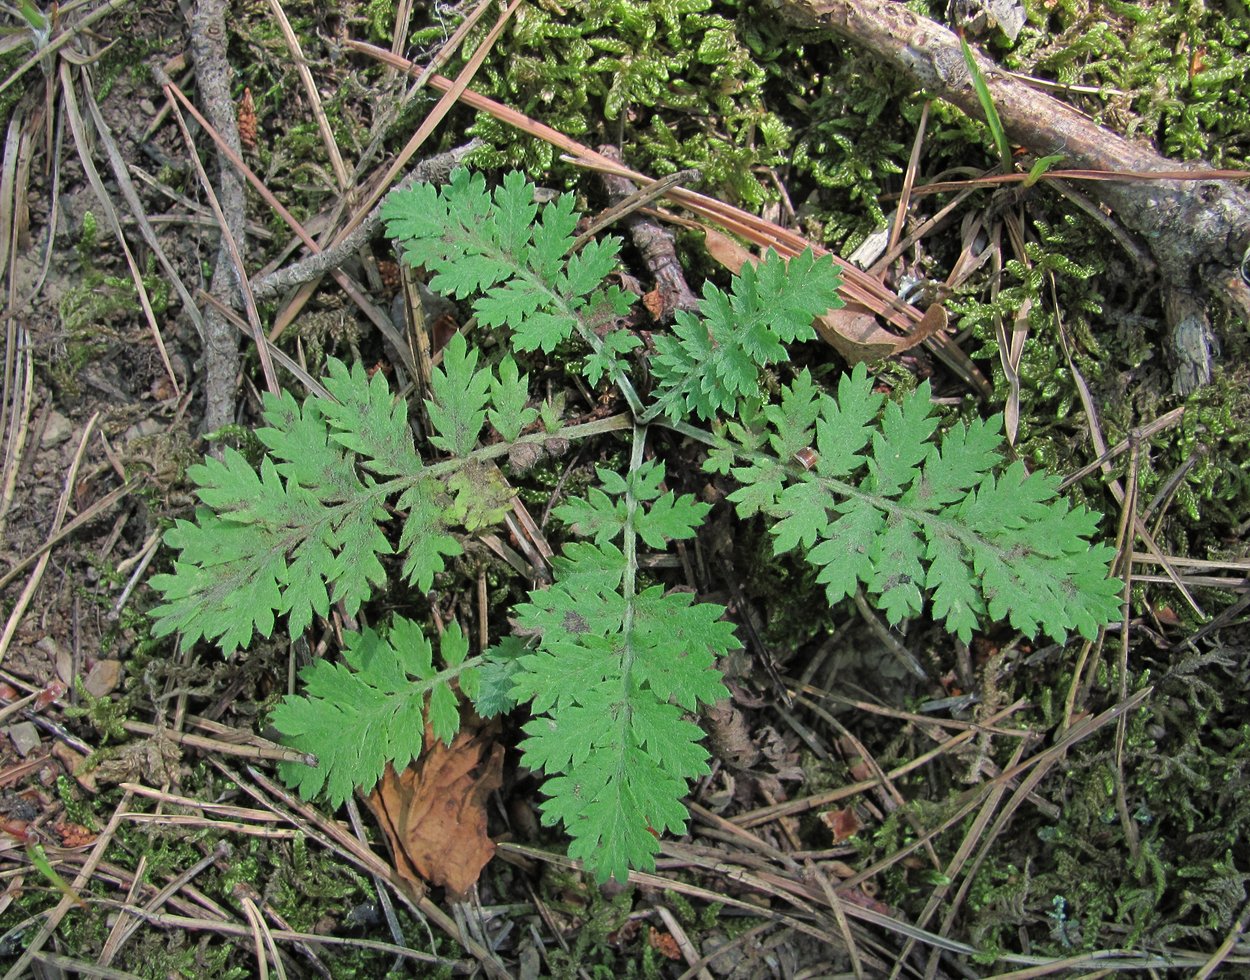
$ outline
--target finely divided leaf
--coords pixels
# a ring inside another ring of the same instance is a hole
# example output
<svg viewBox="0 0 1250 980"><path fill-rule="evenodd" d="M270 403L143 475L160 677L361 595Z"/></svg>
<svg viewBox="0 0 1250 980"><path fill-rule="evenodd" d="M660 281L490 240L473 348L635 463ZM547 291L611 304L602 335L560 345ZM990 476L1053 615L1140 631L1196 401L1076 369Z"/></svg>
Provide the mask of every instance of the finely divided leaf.
<svg viewBox="0 0 1250 980"><path fill-rule="evenodd" d="M462 554L463 550L458 541L445 531L444 516L447 509L445 500L440 499L440 488L433 479L420 480L402 494L398 502L399 509L408 511L398 546L398 552L404 555L403 575L423 593L432 588L434 576L445 569L444 556L453 557Z"/></svg>
<svg viewBox="0 0 1250 980"><path fill-rule="evenodd" d="M382 213L388 236L402 243L405 261L415 267L423 266L435 272L429 286L436 291L459 298L477 294L506 278L515 267L515 257L502 251L495 222L491 219L492 203L482 176L460 168L451 175L449 184L440 189L428 184L420 184L391 194L383 204Z"/></svg>
<svg viewBox="0 0 1250 980"><path fill-rule="evenodd" d="M787 262L771 250L758 268L747 264L732 281L729 294L708 283L699 307L703 319L679 312L672 334L655 336L657 354L652 360L652 371L659 383L658 401L670 418L679 418L690 412L706 420L720 414L736 415L739 404L757 393L760 373L766 366L788 359L783 343L813 338L812 319L843 305L836 292L841 283L831 256L814 257L810 250Z"/></svg>
<svg viewBox="0 0 1250 980"><path fill-rule="evenodd" d="M251 642L254 630L266 638L272 633L275 613L293 610L297 623L306 623L311 615L307 610L325 608L316 580L331 581L323 564L327 548L335 545L334 515L311 493L283 481L274 463L266 456L259 475L237 451L227 449L221 461L209 458L204 464L189 468L189 474L199 485L198 496L212 508L197 508L196 523L180 521L165 536L166 543L181 552L173 573L154 576L150 583L165 599L153 612L155 636L180 632L182 649L188 649L200 636L216 641L226 655Z"/></svg>
<svg viewBox="0 0 1250 980"><path fill-rule="evenodd" d="M1059 640L1074 629L1089 638L1117 614L1119 584L1109 577L1110 549L1090 546L1098 517L1057 498L1054 480L1013 463L999 475L1000 419L956 425L945 439L937 443L927 383L897 403L888 404L879 423L874 420L879 401L862 366L840 380L837 399L813 396L806 373L782 391L780 405L766 411L774 450L790 450L808 435L814 420L818 451L811 466L766 464L751 446L742 451L752 462L730 470L744 485L729 496L744 517L761 510L773 518L774 551L802 550L814 565L832 603L864 585L893 624L921 613L928 598L933 613L966 642L984 613L1031 635L1040 630Z"/></svg>
<svg viewBox="0 0 1250 980"><path fill-rule="evenodd" d="M492 383L488 419L506 442L514 442L524 428L532 423L538 416L537 409L525 407L529 397L528 384L529 375L521 376L513 358L508 354L499 364L497 377Z"/></svg>
<svg viewBox="0 0 1250 980"><path fill-rule="evenodd" d="M331 427L331 438L340 445L357 453L363 466L381 476L392 476L412 472L420 467L420 458L415 452L406 404L392 393L382 372L377 372L368 380L362 364L356 363L349 369L337 359L329 358L324 385L335 400L315 399L316 409Z"/></svg>
<svg viewBox="0 0 1250 980"><path fill-rule="evenodd" d="M383 529L389 517L385 504L394 493L408 513L400 539L405 575L426 590L448 555L460 554L460 546L446 530L447 501L440 483L421 476L423 464L416 450L404 403L392 395L381 372L369 378L361 367L330 360L325 386L333 398L311 396L301 405L288 393L264 398L265 425L256 434L269 451L256 468L233 449L188 470L205 507L198 510L195 523L180 521L166 534L166 543L180 552L171 574L155 575L150 583L164 598L153 612L155 636L179 633L184 650L202 637L217 643L226 654L250 644L254 635L271 636L277 615L288 615L290 633L299 634L337 602L352 616L387 580L381 558L394 550ZM466 351L454 342L436 388L451 446L462 447L475 441L484 416L479 405L492 378L489 371L475 371L476 354ZM461 507L463 519L484 520L487 512ZM374 475L392 478L389 483L377 483Z"/></svg>
<svg viewBox="0 0 1250 980"><path fill-rule="evenodd" d="M445 347L442 366L433 372L431 386L434 398L425 402L430 421L437 433L429 441L438 448L455 456L467 456L473 451L486 418L486 410L493 381L490 370L477 370L478 350L468 350L464 335L456 332Z"/></svg>
<svg viewBox="0 0 1250 980"><path fill-rule="evenodd" d="M474 311L481 323L493 327L507 326L512 332L512 345L519 350L552 352L576 331L591 348L600 348L593 321L605 311L620 315L631 303L618 289L603 289L603 279L613 269L621 241L610 236L589 244L577 254L569 256L578 219L572 195L561 195L538 212L532 187L520 173L509 173L491 195L482 178L459 169L436 195L427 186L393 193L382 210L389 234L403 242L406 260L435 272L430 287L460 298L475 296ZM615 366L615 360L600 352L593 369L600 373ZM619 340L611 348L618 353L623 350Z"/></svg>
<svg viewBox="0 0 1250 980"><path fill-rule="evenodd" d="M280 768L284 780L308 800L324 791L336 809L358 787L368 793L389 763L400 772L420 754L427 717L434 735L449 745L459 728L459 701L449 682L462 671L468 646L457 623L445 629L440 645L447 670L436 671L430 643L418 625L396 615L388 637L369 629L344 633L343 664L317 660L300 672L305 694L285 697L272 714L272 721L290 746L318 757L316 766L285 762Z"/></svg>
<svg viewBox="0 0 1250 980"><path fill-rule="evenodd" d="M623 881L629 868L652 868L658 844L653 832L683 832L687 815L680 801L690 779L708 771L699 728L681 714L726 696L714 659L738 645L721 607L694 603L691 595L653 588L628 599L616 592L623 574L624 556L616 549L581 544L556 565L557 579L552 587L536 592L514 612L519 630L538 637L538 650L520 658L513 694L518 701L533 701L534 719L525 726L523 763L547 773L543 819L548 824L563 822L573 839L569 854L582 860L601 880L613 875Z"/></svg>
<svg viewBox="0 0 1250 980"><path fill-rule="evenodd" d="M613 471L602 468L596 469L605 489L589 488L585 498L572 498L553 510L554 515L567 523L577 535L594 538L596 545L603 546L620 534L631 520L625 494L630 493L637 501L650 503L648 507L635 507L632 519L632 528L650 548L664 549L668 540L685 540L693 537L711 506L698 501L690 494L678 495L660 489L665 470L662 462L651 460L645 462L625 480Z"/></svg>
<svg viewBox="0 0 1250 980"><path fill-rule="evenodd" d="M840 378L836 400L825 395L821 402L821 414L817 424L820 474L827 477L843 478L857 471L866 461L861 453L871 440L875 423L884 396L873 391L864 366L861 362L849 375L845 374Z"/></svg>

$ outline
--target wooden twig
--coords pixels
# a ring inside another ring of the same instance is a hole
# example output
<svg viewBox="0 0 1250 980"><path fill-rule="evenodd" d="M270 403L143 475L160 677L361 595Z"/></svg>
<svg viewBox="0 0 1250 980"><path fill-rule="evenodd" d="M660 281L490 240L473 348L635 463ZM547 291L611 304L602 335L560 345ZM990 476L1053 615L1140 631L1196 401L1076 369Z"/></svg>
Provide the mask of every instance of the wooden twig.
<svg viewBox="0 0 1250 980"><path fill-rule="evenodd" d="M290 288L313 280L341 266L344 261L355 254L374 235L381 224L381 210L385 203L383 198L368 214L351 233L327 248L253 281L252 289L256 299L269 299ZM482 145L480 140L475 139L461 146L418 162L408 176L396 186L397 190L422 182L442 182L471 153Z"/></svg>
<svg viewBox="0 0 1250 980"><path fill-rule="evenodd" d="M225 0L198 0L191 19L190 43L199 89L207 119L237 157L242 153L231 90L232 73L226 54ZM234 421L235 385L240 360L237 336L233 327L210 307L204 314L205 425L209 432ZM236 267L227 242L234 240L239 254L238 273L243 275L246 250L243 182L226 157L218 153L217 195L225 223L210 289L213 294L232 307L239 294Z"/></svg>

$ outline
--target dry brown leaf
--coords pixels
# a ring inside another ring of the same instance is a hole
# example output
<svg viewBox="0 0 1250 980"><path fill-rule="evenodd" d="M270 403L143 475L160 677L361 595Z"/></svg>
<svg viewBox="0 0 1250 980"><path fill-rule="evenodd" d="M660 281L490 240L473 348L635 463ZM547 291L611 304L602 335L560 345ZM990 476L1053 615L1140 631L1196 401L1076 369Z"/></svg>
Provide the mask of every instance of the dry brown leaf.
<svg viewBox="0 0 1250 980"><path fill-rule="evenodd" d="M453 898L465 897L496 850L487 833L487 798L502 785L503 747L495 739L496 726L475 730L465 726L448 747L427 728L425 747L420 759L397 775L390 766L366 801L388 838L396 871L417 898L423 896L426 883L445 887Z"/></svg>
<svg viewBox="0 0 1250 980"><path fill-rule="evenodd" d="M682 956L679 945L672 935L649 927L648 932L648 942L651 948L666 958L675 961L680 960Z"/></svg>
<svg viewBox="0 0 1250 980"><path fill-rule="evenodd" d="M903 353L946 329L948 318L944 308L936 304L929 307L912 332L905 336L892 333L881 326L877 318L868 308L856 303L849 303L842 308L830 311L815 320L814 325L818 334L851 364L874 360Z"/></svg>
<svg viewBox="0 0 1250 980"><path fill-rule="evenodd" d="M746 248L727 235L705 226L704 230L706 247L712 258L732 273L737 274L746 262L756 263L760 260Z"/></svg>
<svg viewBox="0 0 1250 980"><path fill-rule="evenodd" d="M642 297L643 304L652 319L658 321L665 315L665 305L664 298L658 287L646 293Z"/></svg>
<svg viewBox="0 0 1250 980"><path fill-rule="evenodd" d="M864 826L852 808L847 807L841 809L820 812L819 818L831 832L834 844L841 843L853 837Z"/></svg>

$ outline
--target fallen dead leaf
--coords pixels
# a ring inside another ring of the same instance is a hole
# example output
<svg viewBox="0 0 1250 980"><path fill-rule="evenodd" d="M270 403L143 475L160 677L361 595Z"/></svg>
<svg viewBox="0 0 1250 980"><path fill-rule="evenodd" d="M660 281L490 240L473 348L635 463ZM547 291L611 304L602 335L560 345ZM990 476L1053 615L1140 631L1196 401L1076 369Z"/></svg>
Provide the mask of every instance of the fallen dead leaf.
<svg viewBox="0 0 1250 980"><path fill-rule="evenodd" d="M819 818L831 832L834 844L841 843L851 838L864 826L852 808L848 807L840 809L821 812Z"/></svg>
<svg viewBox="0 0 1250 980"><path fill-rule="evenodd" d="M711 257L720 264L734 274L738 273L743 265L748 262L755 263L760 260L746 248L727 235L705 226L703 230L705 235L705 244Z"/></svg>
<svg viewBox="0 0 1250 980"><path fill-rule="evenodd" d="M645 293L642 298L643 304L647 310L652 319L657 321L661 319L665 312L665 305L664 298L659 289L655 288L649 292Z"/></svg>
<svg viewBox="0 0 1250 980"><path fill-rule="evenodd" d="M648 929L648 944L661 955L673 961L680 960L682 955L677 942L672 935L666 932L661 932L653 928Z"/></svg>
<svg viewBox="0 0 1250 980"><path fill-rule="evenodd" d="M502 785L503 746L496 741L496 726L475 730L467 724L448 747L427 728L425 747L421 758L397 775L389 765L380 782L365 800L388 838L396 871L417 897L423 896L427 883L445 887L453 898L465 897L496 850L487 833L487 798Z"/></svg>
<svg viewBox="0 0 1250 980"><path fill-rule="evenodd" d="M903 353L946 329L949 318L941 305L930 306L912 332L905 336L892 333L881 326L877 318L868 308L856 303L849 303L843 307L816 318L814 325L817 333L851 364L875 360Z"/></svg>

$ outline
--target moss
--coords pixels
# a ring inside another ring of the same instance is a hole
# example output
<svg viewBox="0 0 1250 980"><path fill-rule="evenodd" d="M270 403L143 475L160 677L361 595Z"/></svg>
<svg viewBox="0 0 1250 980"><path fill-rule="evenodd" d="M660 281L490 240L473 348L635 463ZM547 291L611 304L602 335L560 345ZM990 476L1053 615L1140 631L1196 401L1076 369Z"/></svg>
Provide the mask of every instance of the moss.
<svg viewBox="0 0 1250 980"><path fill-rule="evenodd" d="M1250 72L1250 27L1244 18L1230 17L1217 6L1195 3L1133 3L1115 0L1100 5L1083 0L1046 4L1029 2L1029 22L1007 59L1008 67L1071 84L1118 90L1118 94L1081 98L1082 108L1131 137L1155 139L1166 153L1188 159L1203 155L1222 168L1245 165L1246 144L1240 137L1250 125L1250 97L1237 82Z"/></svg>

